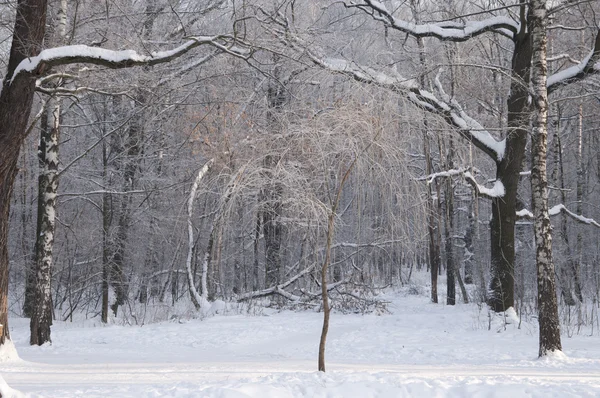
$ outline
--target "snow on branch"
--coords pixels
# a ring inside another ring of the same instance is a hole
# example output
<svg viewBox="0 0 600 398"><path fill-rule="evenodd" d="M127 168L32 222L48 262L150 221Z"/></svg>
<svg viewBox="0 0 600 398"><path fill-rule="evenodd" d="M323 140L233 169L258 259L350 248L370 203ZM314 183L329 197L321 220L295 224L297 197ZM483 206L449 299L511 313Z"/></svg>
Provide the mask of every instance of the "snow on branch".
<svg viewBox="0 0 600 398"><path fill-rule="evenodd" d="M552 92L561 86L582 79L591 74L600 73L600 28L595 39L594 47L588 55L579 63L549 76L547 80L547 86L548 92Z"/></svg>
<svg viewBox="0 0 600 398"><path fill-rule="evenodd" d="M419 181L426 181L428 185L429 184L433 183L437 178L444 178L451 177L464 174L466 170L465 168L457 168L459 169L455 169L439 172L433 173L424 177L420 177L416 179Z"/></svg>
<svg viewBox="0 0 600 398"><path fill-rule="evenodd" d="M16 68L10 80L11 84L20 73L32 73L38 75L52 67L63 65L78 63L94 64L111 68L123 68L146 65L151 66L171 61L202 45L210 45L222 51L241 58L247 59L253 54L249 49L236 46L234 38L224 35L222 36L202 36L190 37L187 42L172 50L153 52L149 55L144 55L132 50L112 50L82 45L74 45L52 48L41 51L39 55L24 59Z"/></svg>
<svg viewBox="0 0 600 398"><path fill-rule="evenodd" d="M467 183L473 188L478 196L488 198L488 199L502 197L505 195L505 190L504 186L500 180L495 180L492 188L485 187L485 186L478 183L471 172L464 168L459 168L438 172L437 172L424 177L418 178L418 180L425 181L429 184L433 183L438 178L446 178L461 175Z"/></svg>
<svg viewBox="0 0 600 398"><path fill-rule="evenodd" d="M600 223L593 219L582 216L575 213L569 210L562 204L558 204L549 209L549 216L555 216L563 213L578 222L581 223L594 226L600 228ZM533 216L532 212L526 209L522 209L516 213L519 218L529 219L533 220L534 216Z"/></svg>
<svg viewBox="0 0 600 398"><path fill-rule="evenodd" d="M497 141L482 125L466 114L462 108L455 100L438 98L432 93L421 89L415 79L407 79L395 72L391 75L341 59L319 57L310 52L306 52L314 63L328 70L349 76L358 81L377 85L407 96L409 100L421 108L429 112L443 117L447 123L457 129L458 133L471 142L498 163L503 159L505 150L505 140ZM439 84L438 89L443 98L447 96Z"/></svg>
<svg viewBox="0 0 600 398"><path fill-rule="evenodd" d="M497 198L505 196L505 188L503 184L499 179L495 180L492 188L488 188L484 186L479 184L471 173L467 171L464 174L465 181L471 185L475 190L478 196L489 198Z"/></svg>
<svg viewBox="0 0 600 398"><path fill-rule="evenodd" d="M466 41L473 37L489 32L499 33L512 39L520 29L519 23L507 17L501 16L495 16L479 21L456 22L450 21L421 24L416 24L401 20L393 16L393 12L390 12L382 2L374 0L362 0L360 1L352 1L344 3L348 7L354 7L363 10L376 20L381 22L388 27L403 32L416 38L433 37L443 41L452 41L457 42Z"/></svg>
<svg viewBox="0 0 600 398"><path fill-rule="evenodd" d="M600 228L600 224L592 218L588 218L577 214L569 210L562 204L558 204L549 209L549 215L554 216L563 213L567 215L577 221L584 224L596 226L596 227Z"/></svg>

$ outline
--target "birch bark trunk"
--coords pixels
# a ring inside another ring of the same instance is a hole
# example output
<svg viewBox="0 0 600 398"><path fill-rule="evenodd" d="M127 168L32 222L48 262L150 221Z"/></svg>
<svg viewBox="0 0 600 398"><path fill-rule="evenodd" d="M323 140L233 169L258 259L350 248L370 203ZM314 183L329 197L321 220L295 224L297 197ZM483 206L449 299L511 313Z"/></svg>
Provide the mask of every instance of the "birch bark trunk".
<svg viewBox="0 0 600 398"><path fill-rule="evenodd" d="M33 307L30 322L30 345L42 345L51 341L52 307L51 287L54 249L55 224L57 209L57 197L59 182L58 166L59 162L59 145L62 101L60 97L51 100L50 112L46 115L45 125L41 132L39 149L40 163L40 169L38 201L38 228L35 247L35 281ZM57 14L58 36L58 44L63 44L66 38L67 30L67 0L61 0Z"/></svg>
<svg viewBox="0 0 600 398"><path fill-rule="evenodd" d="M546 84L547 78L547 37L546 33L547 25L547 7L546 0L532 0L530 6L529 24L532 37L532 64L531 71L533 116L532 123L533 127L532 136L532 167L531 180L532 202L534 218L534 231L536 246L536 261L538 288L539 357L545 356L552 352L562 350L559 324L555 274L554 266L552 258L552 232L548 208L548 187L546 166L547 154L547 132L548 100Z"/></svg>

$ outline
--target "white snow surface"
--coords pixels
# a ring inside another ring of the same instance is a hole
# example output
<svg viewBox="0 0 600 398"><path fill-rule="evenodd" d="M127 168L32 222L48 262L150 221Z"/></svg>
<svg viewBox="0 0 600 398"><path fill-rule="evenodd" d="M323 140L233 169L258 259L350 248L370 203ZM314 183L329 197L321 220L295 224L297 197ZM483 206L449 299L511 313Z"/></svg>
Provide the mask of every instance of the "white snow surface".
<svg viewBox="0 0 600 398"><path fill-rule="evenodd" d="M474 304L450 306L431 304L425 295L408 295L406 289L383 297L391 302L388 315L345 315L333 313L327 345L327 374L317 372L317 352L322 319L322 313L262 310L259 315L217 315L200 320L184 320L139 326L101 326L97 321L57 322L53 328L53 344L40 347L28 347L28 320L11 318L11 333L21 358L0 362L0 372L8 385L24 394L15 393L0 380L0 390L5 396L58 397L110 397L317 398L482 397L597 397L600 393L600 337L589 333L563 338L564 355L555 355L543 360L537 360L537 328L535 323L520 322L513 309L505 314L488 314L487 310Z"/></svg>

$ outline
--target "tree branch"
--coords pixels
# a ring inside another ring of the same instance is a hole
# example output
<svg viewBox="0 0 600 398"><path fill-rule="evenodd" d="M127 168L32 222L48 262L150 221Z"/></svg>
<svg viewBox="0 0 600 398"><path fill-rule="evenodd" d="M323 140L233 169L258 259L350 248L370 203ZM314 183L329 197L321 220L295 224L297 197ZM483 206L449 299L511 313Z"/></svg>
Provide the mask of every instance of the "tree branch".
<svg viewBox="0 0 600 398"><path fill-rule="evenodd" d="M497 162L501 161L504 156L505 146L505 140L497 141L483 126L466 114L457 102L447 97L438 84L438 90L447 101L438 98L430 92L421 89L415 80L404 78L397 73L393 76L382 73L371 68L359 66L358 64L344 60L323 58L317 56L308 50L307 53L313 62L325 69L346 75L360 82L373 84L399 93L406 96L410 101L424 110L442 117L447 123L456 128L458 133Z"/></svg>
<svg viewBox="0 0 600 398"><path fill-rule="evenodd" d="M143 55L131 50L125 50L117 51L83 45L75 45L52 48L44 50L37 56L24 59L16 68L9 80L11 84L20 73L31 73L39 76L52 67L77 63L94 64L115 69L146 65L151 66L171 61L202 45L209 45L229 54L240 58L247 59L252 55L252 51L245 47L241 48L235 46L236 39L230 36L224 35L220 36L204 36L190 37L186 43L172 50L155 52L149 55Z"/></svg>
<svg viewBox="0 0 600 398"><path fill-rule="evenodd" d="M418 178L419 182L425 180L429 185L438 178L446 178L460 175L464 178L465 182L469 184L476 192L477 196L489 199L500 197L504 196L505 192L504 186L500 180L495 180L493 188L488 188L478 183L472 173L468 170L462 167L460 168L434 173L427 176Z"/></svg>
<svg viewBox="0 0 600 398"><path fill-rule="evenodd" d="M548 77L547 82L547 88L549 94L562 86L583 79L592 74L600 72L600 29L599 29L595 39L594 46L591 52L578 64L565 69Z"/></svg>
<svg viewBox="0 0 600 398"><path fill-rule="evenodd" d="M582 216L575 213L569 210L562 204L558 204L549 209L549 216L555 216L564 213L576 221L580 223L594 226L600 228L600 223L593 219ZM517 212L517 217L522 219L526 219L533 220L533 214L528 209L523 209Z"/></svg>
<svg viewBox="0 0 600 398"><path fill-rule="evenodd" d="M520 24L507 17L501 16L496 16L480 21L468 21L464 23L460 22L448 21L423 24L416 24L395 18L382 2L374 0L363 0L358 2L354 1L344 4L348 7L358 8L370 15L374 19L381 22L387 27L400 31L416 38L433 37L443 41L462 42L488 32L492 32L501 34L512 39L520 31Z"/></svg>

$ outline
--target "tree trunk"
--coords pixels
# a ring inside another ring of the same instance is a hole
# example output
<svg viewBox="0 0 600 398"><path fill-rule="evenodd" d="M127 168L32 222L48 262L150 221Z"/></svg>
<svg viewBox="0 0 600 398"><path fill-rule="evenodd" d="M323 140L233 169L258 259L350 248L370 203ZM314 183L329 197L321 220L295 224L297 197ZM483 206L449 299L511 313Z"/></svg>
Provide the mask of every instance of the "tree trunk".
<svg viewBox="0 0 600 398"><path fill-rule="evenodd" d="M579 108L578 123L577 146L576 156L577 168L576 207L577 214L582 214L583 208L583 195L585 187L585 173L582 154L583 148L583 106L581 102ZM580 280L580 271L583 253L583 238L580 228L577 234L576 253L573 262L573 268L575 279L575 284L576 294L580 302L583 302L582 288ZM600 150L597 155L598 157L597 161L598 173L600 177Z"/></svg>
<svg viewBox="0 0 600 398"><path fill-rule="evenodd" d="M36 235L35 254L36 267L35 278L35 290L32 315L30 321L30 345L40 345L51 341L52 309L51 283L55 229L55 222L57 210L56 200L58 191L59 179L58 167L59 161L59 142L62 99L58 97L51 100L47 112L43 115L39 149L40 171L39 181L38 208L38 231ZM58 41L62 45L66 36L67 18L67 0L61 0L57 13Z"/></svg>
<svg viewBox="0 0 600 398"><path fill-rule="evenodd" d="M325 372L325 356L326 338L328 333L330 316L330 309L328 297L327 282L327 272L331 256L331 249L334 232L334 220L335 222L337 204L339 201L339 194L338 198L334 204L329 215L328 220L327 238L325 252L325 256L321 271L321 279L323 314L324 314L322 330L320 338L318 358L318 370L324 372ZM338 189L341 191L341 187Z"/></svg>
<svg viewBox="0 0 600 398"><path fill-rule="evenodd" d="M118 307L123 305L126 301L128 296L129 284L124 270L126 249L129 232L131 215L131 204L132 200L131 196L127 194L123 194L120 200L119 216L116 227L116 234L115 249L112 256L110 278L115 291L115 301L110 307L116 317L117 315ZM123 175L122 192L126 193L134 190L136 186L138 172L139 168L141 148L143 137L143 106L146 102L145 92L144 94L141 88L136 95L136 104L133 110L134 114L127 129L127 135L125 144L122 149L126 154L123 160L117 163L117 169L123 169Z"/></svg>
<svg viewBox="0 0 600 398"><path fill-rule="evenodd" d="M492 216L490 224L491 242L491 276L488 303L493 311L502 312L514 305L514 289L515 231L517 195L518 186L527 140L527 128L530 118L530 111L527 103L528 97L529 71L531 63L531 38L524 26L515 39L515 47L512 60L512 75L510 93L507 103L508 113L508 128L504 156L497 164L496 178L503 184L505 191L505 196L492 198ZM522 25L526 24L526 19L522 16L521 21Z"/></svg>
<svg viewBox="0 0 600 398"><path fill-rule="evenodd" d="M43 123L39 149L40 162L43 167L40 176L38 200L42 200L37 209L42 213L38 217L38 225L39 231L36 237L35 252L36 265L35 292L33 306L33 311L30 322L30 345L41 345L50 341L52 317L51 278L53 258L53 248L55 231L56 201L59 180L58 176L60 113L60 105L57 101L52 108L52 115L46 113L43 117L51 119Z"/></svg>
<svg viewBox="0 0 600 398"><path fill-rule="evenodd" d="M463 240L465 245L464 256L464 272L465 276L464 280L465 284L473 284L474 253L475 252L474 248L473 239L476 228L476 220L474 212L475 201L477 200L476 195L473 195L468 207L468 225L467 225Z"/></svg>
<svg viewBox="0 0 600 398"><path fill-rule="evenodd" d="M455 269L455 254L453 238L454 232L454 195L453 182L451 178L446 179L445 200L445 224L445 241L446 263L447 289L447 305L456 305L456 273L459 271ZM453 158L454 154L452 138L450 138L447 155L446 167L450 170L454 168Z"/></svg>
<svg viewBox="0 0 600 398"><path fill-rule="evenodd" d="M21 146L26 137L28 120L33 101L35 86L35 77L30 74L20 73L11 83L10 79L17 66L23 59L37 55L41 47L45 31L47 0L18 0L15 23L9 61L6 75L0 95L0 146L2 153L0 157L0 322L3 326L0 338L0 346L9 338L8 317L8 279L9 275L8 236L8 225L10 210L10 201L17 171L17 165Z"/></svg>
<svg viewBox="0 0 600 398"><path fill-rule="evenodd" d="M261 199L263 203L262 222L265 246L265 287L274 286L279 283L281 278L281 247L283 236L283 226L280 220L283 208L282 201L283 187L273 176L273 171L278 165L281 157L277 154L268 154L264 159L263 163L265 168L267 181L262 191ZM283 107L288 101L288 96L285 88L280 81L273 79L269 84L267 95L267 119L269 127L272 133L281 133L281 128L280 114ZM278 79L280 74L280 66L276 65L273 74ZM275 56L273 61L277 64L279 57Z"/></svg>
<svg viewBox="0 0 600 398"><path fill-rule="evenodd" d="M547 41L546 33L547 23L546 0L532 0L531 4L529 24L533 42L533 50L531 76L533 92L532 97L533 110L532 157L531 189L534 220L534 231L536 246L536 262L538 286L539 353L540 358L552 352L562 350L560 334L554 265L552 259L552 234L548 208L548 188L546 168L547 152L547 124L548 102L546 85L547 77L547 65L546 61Z"/></svg>
<svg viewBox="0 0 600 398"><path fill-rule="evenodd" d="M437 283L440 266L440 247L438 239L438 214L436 211L437 207L434 203L431 184L428 184L427 189L427 200L426 204L427 210L428 243L431 278L431 299L433 303L438 303ZM425 136L426 154L427 174L431 174L431 162L427 142L428 138Z"/></svg>
<svg viewBox="0 0 600 398"><path fill-rule="evenodd" d="M572 292L572 282L576 279L574 269L575 262L573 256L570 245L567 224L567 215L562 212L560 222L560 235L562 243L563 263L560 267L560 273L561 277L559 286L564 303L569 306L574 306L576 302ZM562 145L560 137L561 125L561 114L560 109L557 105L557 122L553 140L554 148L553 147L554 166L552 180L556 187L560 187L560 203L565 204L566 199L562 153Z"/></svg>
<svg viewBox="0 0 600 398"><path fill-rule="evenodd" d="M111 263L109 233L112 219L110 210L111 206L111 195L105 191L102 196L102 297L101 320L104 324L108 322L109 299L109 290ZM106 142L102 142L103 172L102 170L103 182L108 187L108 158Z"/></svg>

